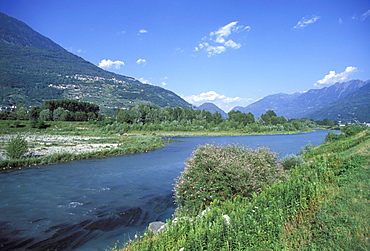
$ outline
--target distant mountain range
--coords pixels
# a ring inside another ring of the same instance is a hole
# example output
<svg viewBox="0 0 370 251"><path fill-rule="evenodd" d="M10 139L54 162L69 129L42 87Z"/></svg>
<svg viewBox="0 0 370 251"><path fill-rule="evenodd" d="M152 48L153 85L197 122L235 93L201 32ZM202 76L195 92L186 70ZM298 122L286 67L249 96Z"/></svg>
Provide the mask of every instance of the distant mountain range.
<svg viewBox="0 0 370 251"><path fill-rule="evenodd" d="M40 105L44 99L74 99L94 103L103 108L127 108L134 105L153 105L157 107L182 107L191 108L192 106L175 93L160 87L141 83L136 79L106 71L69 52L49 39L38 33L24 23L5 14L0 12L0 106L9 106L21 103L28 105Z"/></svg>
<svg viewBox="0 0 370 251"><path fill-rule="evenodd" d="M222 118L224 118L224 119L228 117L228 114L225 112L220 108L214 104L209 102L203 104L198 107L197 108L197 109L202 110L208 111L212 113L212 114L217 112L221 114Z"/></svg>
<svg viewBox="0 0 370 251"><path fill-rule="evenodd" d="M317 120L321 120L325 118L332 120L336 120L345 122L357 120L361 122L370 122L370 85L368 80L367 84L355 91L327 106L314 112L307 115L307 117Z"/></svg>
<svg viewBox="0 0 370 251"><path fill-rule="evenodd" d="M347 82L337 83L331 86L320 89L312 89L306 92L302 93L287 94L281 93L267 96L260 100L245 107L236 107L232 109L246 113L250 112L254 114L256 118L268 110L274 110L278 116L283 116L287 118L300 118L305 117L317 120L327 118L333 120L337 120L345 122L350 121L357 120L361 122L370 122L370 95L369 88L370 80L365 82L360 80L352 80Z"/></svg>

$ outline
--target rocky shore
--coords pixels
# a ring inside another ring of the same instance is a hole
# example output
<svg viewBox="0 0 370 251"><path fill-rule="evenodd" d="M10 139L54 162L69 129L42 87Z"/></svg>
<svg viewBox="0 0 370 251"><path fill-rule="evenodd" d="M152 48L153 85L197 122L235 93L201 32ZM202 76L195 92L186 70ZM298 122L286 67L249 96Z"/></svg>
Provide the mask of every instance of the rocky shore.
<svg viewBox="0 0 370 251"><path fill-rule="evenodd" d="M26 135L25 138L28 141L29 151L28 155L33 156L46 156L58 153L73 153L77 154L87 152L91 152L98 151L115 148L120 144L116 143L105 143L105 142L106 137L75 136L62 135ZM5 151L4 149L8 140L16 135L0 135L0 159L5 159ZM96 143L104 141L104 143Z"/></svg>

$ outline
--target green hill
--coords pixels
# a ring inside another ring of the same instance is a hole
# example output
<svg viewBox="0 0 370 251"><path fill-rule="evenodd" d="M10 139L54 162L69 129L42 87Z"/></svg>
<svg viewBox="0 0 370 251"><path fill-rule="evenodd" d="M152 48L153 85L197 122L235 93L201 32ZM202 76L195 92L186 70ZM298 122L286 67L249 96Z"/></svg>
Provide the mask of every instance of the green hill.
<svg viewBox="0 0 370 251"><path fill-rule="evenodd" d="M20 21L0 12L0 106L9 106L21 103L28 105L40 105L43 100L54 99L72 99L90 102L97 104L104 108L127 108L131 106L144 104L159 107L192 107L190 104L174 93L161 87L145 84L133 78L106 71L81 58L67 51L47 38L38 33Z"/></svg>

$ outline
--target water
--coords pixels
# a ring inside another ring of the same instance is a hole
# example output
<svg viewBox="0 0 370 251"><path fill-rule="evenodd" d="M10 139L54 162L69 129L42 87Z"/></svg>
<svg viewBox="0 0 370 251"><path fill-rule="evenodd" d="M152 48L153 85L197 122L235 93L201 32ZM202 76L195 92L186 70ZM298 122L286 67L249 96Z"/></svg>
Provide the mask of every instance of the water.
<svg viewBox="0 0 370 251"><path fill-rule="evenodd" d="M184 162L198 145L206 143L224 144L239 143L252 147L267 146L283 155L299 152L300 148L310 142L314 145L320 145L328 131L320 130L315 132L291 135L232 136L216 137L180 137L172 138L180 141L172 142L163 149L141 154L103 159L86 160L45 166L39 166L0 174L0 250L10 250L30 248L36 250L104 250L109 246L113 246L119 240L123 242L133 238L135 234L145 229L151 221L164 221L171 217L175 209L172 199L172 192L174 180L184 168Z"/></svg>

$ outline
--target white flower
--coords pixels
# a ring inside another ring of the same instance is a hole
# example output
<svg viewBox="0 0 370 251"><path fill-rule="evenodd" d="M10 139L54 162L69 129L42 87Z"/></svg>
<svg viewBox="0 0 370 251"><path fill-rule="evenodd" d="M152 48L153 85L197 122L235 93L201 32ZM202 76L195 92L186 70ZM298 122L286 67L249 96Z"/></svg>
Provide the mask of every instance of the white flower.
<svg viewBox="0 0 370 251"><path fill-rule="evenodd" d="M227 215L223 215L223 217L226 221L226 224L229 225L230 225L230 217Z"/></svg>

